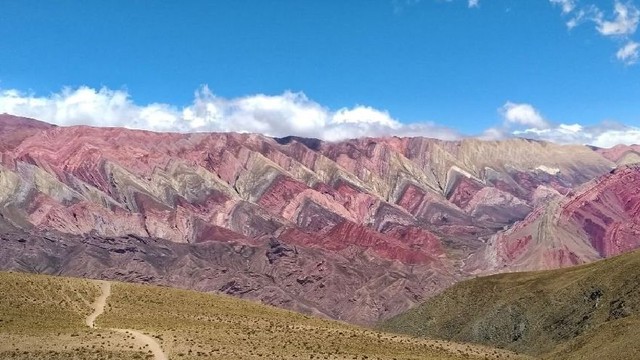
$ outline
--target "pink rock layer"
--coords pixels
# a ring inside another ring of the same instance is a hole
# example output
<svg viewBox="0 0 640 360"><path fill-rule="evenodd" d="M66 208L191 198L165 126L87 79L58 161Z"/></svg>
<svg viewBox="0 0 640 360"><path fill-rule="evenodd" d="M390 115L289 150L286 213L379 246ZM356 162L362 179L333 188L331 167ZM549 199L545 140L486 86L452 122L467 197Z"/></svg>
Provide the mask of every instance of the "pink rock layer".
<svg viewBox="0 0 640 360"><path fill-rule="evenodd" d="M520 139L497 142L466 140L449 142L425 138L369 138L332 142L292 137L276 139L256 134L215 133L203 134L157 133L116 128L58 127L29 119L0 115L0 232L9 245L0 252L6 268L143 281L228 293L294 309L359 323L371 323L396 314L474 273L562 266L616 254L637 247L637 197L628 184L637 182L632 168L609 173L616 165L617 156L583 146L563 146ZM572 242L552 241L534 226L549 227L547 205L568 193L582 194L582 185L593 195L570 195L557 214L557 224L569 224L579 230ZM19 253L20 239L34 245ZM596 188L589 182L604 175ZM34 266L29 259L39 259L45 263Z"/></svg>
<svg viewBox="0 0 640 360"><path fill-rule="evenodd" d="M489 271L538 270L555 268L580 264L621 254L640 247L640 165L630 165L621 167L571 192L565 196L557 195L547 203L542 204L522 221L492 237L485 253L478 257L484 261L491 258Z"/></svg>

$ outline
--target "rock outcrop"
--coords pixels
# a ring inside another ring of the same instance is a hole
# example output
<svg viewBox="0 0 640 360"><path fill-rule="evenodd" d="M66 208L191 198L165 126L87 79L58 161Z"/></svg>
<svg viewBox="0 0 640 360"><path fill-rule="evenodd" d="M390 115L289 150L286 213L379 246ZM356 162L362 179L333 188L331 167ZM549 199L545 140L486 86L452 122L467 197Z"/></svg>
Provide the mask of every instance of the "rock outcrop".
<svg viewBox="0 0 640 360"><path fill-rule="evenodd" d="M538 270L551 269L590 262L599 259L618 255L640 247L640 165L628 165L619 168L580 187L564 196L555 193L549 200L528 215L526 219L508 229L493 236L484 254L478 254L478 260L493 271Z"/></svg>

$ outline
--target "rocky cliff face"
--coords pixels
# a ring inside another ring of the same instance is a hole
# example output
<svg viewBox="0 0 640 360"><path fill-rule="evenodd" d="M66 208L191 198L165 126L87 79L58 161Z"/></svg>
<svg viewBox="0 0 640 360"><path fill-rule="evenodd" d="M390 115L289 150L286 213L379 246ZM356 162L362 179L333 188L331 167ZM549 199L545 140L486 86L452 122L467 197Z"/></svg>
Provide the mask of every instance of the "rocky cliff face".
<svg viewBox="0 0 640 360"><path fill-rule="evenodd" d="M497 271L502 269L515 270L534 270L549 269L585 263L598 259L618 255L640 247L640 165L625 165L564 195L554 194L547 202L528 215L526 219L516 224L507 230L494 235L491 239L485 253L477 254L480 261Z"/></svg>
<svg viewBox="0 0 640 360"><path fill-rule="evenodd" d="M529 261L525 267L549 267L587 261L631 248L635 244L616 245L622 235L636 231L623 226L600 237L600 214L588 215L576 210L561 217L580 219L584 237L576 260L552 246L525 256L528 260L503 260L501 250L512 256L540 240L530 232L513 241L502 229L527 227L518 221L549 212L546 206L563 197L575 197L578 187L612 171L617 161L585 146L565 146L519 139L497 142L470 140L448 142L424 138L371 138L332 143L293 137L275 139L260 135L227 133L203 134L156 133L115 128L57 127L24 118L0 115L0 231L5 242L0 251L3 268L150 282L227 293L359 323L369 323L394 315L470 274L522 268L516 263Z"/></svg>

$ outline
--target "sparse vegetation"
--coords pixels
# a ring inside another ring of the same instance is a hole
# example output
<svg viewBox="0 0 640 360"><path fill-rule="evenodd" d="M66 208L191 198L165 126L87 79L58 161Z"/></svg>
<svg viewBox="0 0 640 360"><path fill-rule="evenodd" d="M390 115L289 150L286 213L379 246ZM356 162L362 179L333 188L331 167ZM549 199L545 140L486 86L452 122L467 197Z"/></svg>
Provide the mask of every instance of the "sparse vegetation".
<svg viewBox="0 0 640 360"><path fill-rule="evenodd" d="M158 287L118 283L113 283L105 311L96 320L97 330L84 326L84 319L91 312L90 305L99 294L99 284L85 280L23 274L0 273L0 283L8 297L3 297L0 307L0 359L50 358L55 359L148 359L152 356L147 348L138 348L131 335L107 330L111 328L135 329L154 337L170 359L430 359L482 359L515 358L512 353L482 347L427 340L382 333L337 322L315 318L231 297Z"/></svg>
<svg viewBox="0 0 640 360"><path fill-rule="evenodd" d="M144 353L126 348L127 342L122 335L104 330L90 329L84 323L85 317L91 313L90 305L99 294L99 287L89 280L14 273L0 273L0 359L144 359Z"/></svg>
<svg viewBox="0 0 640 360"><path fill-rule="evenodd" d="M443 342L426 341L408 337L385 334L332 321L315 318L231 297L180 290L120 283L113 283L112 295L105 313L97 320L100 327L119 327L143 330L157 339L170 357L182 359L396 359L439 359L484 358L484 349L472 346L465 346Z"/></svg>
<svg viewBox="0 0 640 360"><path fill-rule="evenodd" d="M384 330L455 341L480 343L526 353L550 359L635 359L640 357L640 250L613 258L582 266L551 271L503 274L460 282L422 305L381 324L380 328Z"/></svg>

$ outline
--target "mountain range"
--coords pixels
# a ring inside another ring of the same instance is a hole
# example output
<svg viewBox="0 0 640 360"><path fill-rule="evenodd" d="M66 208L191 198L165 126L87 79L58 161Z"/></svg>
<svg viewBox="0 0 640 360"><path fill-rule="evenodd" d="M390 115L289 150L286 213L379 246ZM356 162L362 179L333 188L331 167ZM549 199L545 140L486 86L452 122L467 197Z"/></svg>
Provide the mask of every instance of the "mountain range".
<svg viewBox="0 0 640 360"><path fill-rule="evenodd" d="M640 158L639 146L618 146L611 150L522 139L445 141L427 138L365 138L334 142L295 137L275 138L254 134L220 133L158 133L120 128L62 127L5 114L0 116L0 269L165 285L208 292L220 292L310 314L367 325L395 316L465 279L502 272L551 269L587 263L640 247Z"/></svg>

